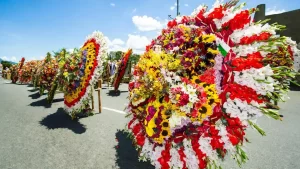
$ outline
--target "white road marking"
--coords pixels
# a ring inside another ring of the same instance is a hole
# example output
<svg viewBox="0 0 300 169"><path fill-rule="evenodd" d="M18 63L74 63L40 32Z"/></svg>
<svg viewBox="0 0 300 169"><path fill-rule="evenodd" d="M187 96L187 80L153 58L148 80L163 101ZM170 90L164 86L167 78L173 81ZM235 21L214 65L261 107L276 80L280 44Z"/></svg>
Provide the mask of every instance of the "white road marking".
<svg viewBox="0 0 300 169"><path fill-rule="evenodd" d="M122 114L126 114L126 112L118 110L105 107L102 107L103 109L116 112Z"/></svg>

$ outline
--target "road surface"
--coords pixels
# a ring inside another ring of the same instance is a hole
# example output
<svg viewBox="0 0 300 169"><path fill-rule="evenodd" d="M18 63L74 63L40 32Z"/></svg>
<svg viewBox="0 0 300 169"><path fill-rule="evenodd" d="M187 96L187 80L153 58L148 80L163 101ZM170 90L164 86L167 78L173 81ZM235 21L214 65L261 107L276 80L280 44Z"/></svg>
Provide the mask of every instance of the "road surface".
<svg viewBox="0 0 300 169"><path fill-rule="evenodd" d="M63 95L58 93L55 97L54 102L51 106L46 103L46 95L40 96L38 91L27 85L23 85L11 84L0 78L0 169L100 169L152 169L153 167L148 163L139 162L137 159L137 154L130 141L120 130L124 128L127 121L123 112L127 99L128 93L126 83L120 86L121 94L118 96L111 95L105 84L101 94L103 108L102 113L76 121L72 121L69 116L64 113L63 109ZM300 168L300 95L300 91L294 91L290 92L291 99L286 103L281 105L284 118L282 122L266 118L262 118L257 122L266 132L268 136L262 137L255 131L249 129L247 137L251 142L246 148L250 160L241 168L248 169L291 169ZM239 169L233 160L226 160L223 165L223 169ZM97 110L97 100L94 108ZM94 92L95 100L98 95Z"/></svg>

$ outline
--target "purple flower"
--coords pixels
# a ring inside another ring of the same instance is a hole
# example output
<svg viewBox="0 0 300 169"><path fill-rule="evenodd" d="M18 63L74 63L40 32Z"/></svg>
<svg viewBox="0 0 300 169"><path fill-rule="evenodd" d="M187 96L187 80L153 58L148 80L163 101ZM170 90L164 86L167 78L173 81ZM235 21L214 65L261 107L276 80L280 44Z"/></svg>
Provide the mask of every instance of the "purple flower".
<svg viewBox="0 0 300 169"><path fill-rule="evenodd" d="M149 114L152 118L155 114L156 112L156 109L152 106L151 105L148 109Z"/></svg>

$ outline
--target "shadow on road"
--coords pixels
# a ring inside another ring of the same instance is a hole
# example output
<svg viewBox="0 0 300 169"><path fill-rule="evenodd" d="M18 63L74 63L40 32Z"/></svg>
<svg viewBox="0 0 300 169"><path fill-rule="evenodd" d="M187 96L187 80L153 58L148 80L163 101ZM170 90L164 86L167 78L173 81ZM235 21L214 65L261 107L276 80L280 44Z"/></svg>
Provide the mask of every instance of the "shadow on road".
<svg viewBox="0 0 300 169"><path fill-rule="evenodd" d="M25 83L24 84L18 83L15 85L30 85Z"/></svg>
<svg viewBox="0 0 300 169"><path fill-rule="evenodd" d="M40 90L36 88L37 89L33 89L27 90L30 92L34 92Z"/></svg>
<svg viewBox="0 0 300 169"><path fill-rule="evenodd" d="M40 100L30 103L30 106L37 107L44 106L46 108L51 108L51 104L48 103L47 98L43 98L45 99Z"/></svg>
<svg viewBox="0 0 300 169"><path fill-rule="evenodd" d="M116 138L118 141L118 145L115 147L116 151L116 165L119 166L120 169L154 169L154 166L151 165L150 162L139 162L138 159L138 153L135 149L130 138L127 138L127 133L121 132L123 131L118 131L116 134Z"/></svg>
<svg viewBox="0 0 300 169"><path fill-rule="evenodd" d="M41 96L40 95L39 92L35 93L28 96L31 97L33 99L37 99ZM34 88L34 90L35 90L35 89Z"/></svg>
<svg viewBox="0 0 300 169"><path fill-rule="evenodd" d="M60 102L64 101L64 98L61 98L57 99L53 99L52 103Z"/></svg>
<svg viewBox="0 0 300 169"><path fill-rule="evenodd" d="M63 128L71 130L75 133L77 134L81 134L85 132L86 130L85 126L82 124L77 120L72 120L70 116L62 109L64 108L58 108L58 110L54 113L49 115L39 122L42 125L46 127L50 130L52 129L52 130L60 128Z"/></svg>
<svg viewBox="0 0 300 169"><path fill-rule="evenodd" d="M120 96L122 92L123 93L127 93L129 91L118 91L120 90L117 91L113 90L109 90L107 94L106 92L107 96L117 97L115 96Z"/></svg>
<svg viewBox="0 0 300 169"><path fill-rule="evenodd" d="M293 84L290 85L290 90L293 91L300 91L300 87Z"/></svg>
<svg viewBox="0 0 300 169"><path fill-rule="evenodd" d="M33 84L28 84L27 88L28 87L33 87Z"/></svg>

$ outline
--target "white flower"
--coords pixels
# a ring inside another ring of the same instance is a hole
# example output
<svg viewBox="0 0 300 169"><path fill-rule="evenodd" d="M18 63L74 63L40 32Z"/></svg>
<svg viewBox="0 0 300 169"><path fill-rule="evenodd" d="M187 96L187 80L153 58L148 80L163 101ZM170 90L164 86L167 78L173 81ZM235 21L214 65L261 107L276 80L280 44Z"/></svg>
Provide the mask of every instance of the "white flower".
<svg viewBox="0 0 300 169"><path fill-rule="evenodd" d="M218 159L218 155L217 155L216 151L213 150L211 144L210 145L211 139L210 137L205 137L201 136L198 142L200 146L200 150L204 153L212 160L216 160Z"/></svg>
<svg viewBox="0 0 300 169"><path fill-rule="evenodd" d="M232 117L238 117L241 121L258 118L258 117L262 116L261 110L258 108L256 107L260 107L260 104L254 101L249 105L246 101L243 101L237 98L236 98L233 100L230 99L230 98L224 103L223 107L227 110L225 111Z"/></svg>
<svg viewBox="0 0 300 169"><path fill-rule="evenodd" d="M181 123L182 119L186 118L187 117L179 116L175 113L173 113L169 120L170 129L171 128L173 128L177 126L181 126Z"/></svg>
<svg viewBox="0 0 300 169"><path fill-rule="evenodd" d="M247 86L253 89L259 94L265 95L269 92L273 92L274 90L274 85L278 83L276 80L271 77L273 75L273 71L271 67L268 65L259 69L253 68L252 68L241 71L243 72L235 71L234 72L234 81L239 84L242 85Z"/></svg>

